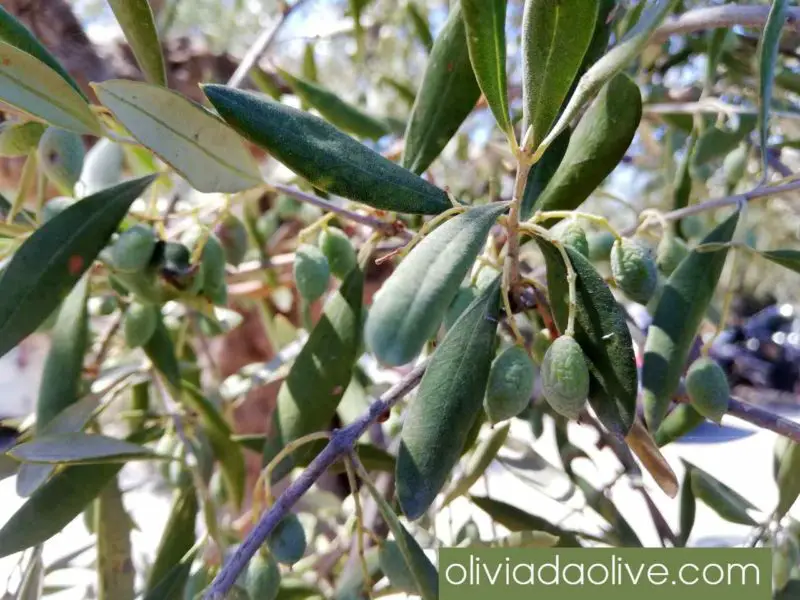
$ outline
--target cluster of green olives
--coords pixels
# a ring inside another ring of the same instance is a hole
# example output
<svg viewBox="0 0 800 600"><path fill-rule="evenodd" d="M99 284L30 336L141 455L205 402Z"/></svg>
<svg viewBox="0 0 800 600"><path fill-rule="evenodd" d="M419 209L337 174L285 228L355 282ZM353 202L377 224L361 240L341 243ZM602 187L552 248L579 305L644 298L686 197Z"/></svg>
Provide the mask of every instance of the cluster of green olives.
<svg viewBox="0 0 800 600"><path fill-rule="evenodd" d="M318 299L326 292L331 275L343 280L357 264L357 257L354 247L345 233L338 228L326 227L319 235L318 246L306 243L301 244L296 250L293 271L296 287L300 296L308 302L312 302Z"/></svg>

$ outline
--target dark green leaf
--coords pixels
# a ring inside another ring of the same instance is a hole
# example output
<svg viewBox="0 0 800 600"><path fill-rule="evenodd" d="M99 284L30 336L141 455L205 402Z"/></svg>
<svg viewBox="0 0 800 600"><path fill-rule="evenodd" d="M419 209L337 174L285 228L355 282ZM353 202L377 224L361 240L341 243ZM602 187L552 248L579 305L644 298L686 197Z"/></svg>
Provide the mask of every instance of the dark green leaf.
<svg viewBox="0 0 800 600"><path fill-rule="evenodd" d="M470 495L470 500L499 524L513 532L530 531L543 531L552 535L559 537L558 547L582 547L574 533L563 529L539 517L526 512L512 505L490 498Z"/></svg>
<svg viewBox="0 0 800 600"><path fill-rule="evenodd" d="M523 121L523 133L531 126L533 135L528 146L533 151L547 134L556 118L578 72L594 34L598 13L599 3L582 0L526 0L524 9L522 37L523 55L523 105L525 113Z"/></svg>
<svg viewBox="0 0 800 600"><path fill-rule="evenodd" d="M153 180L154 176L146 176L102 191L74 204L43 225L24 242L0 276L0 357L6 353L41 324L56 308L102 250L133 202Z"/></svg>
<svg viewBox="0 0 800 600"><path fill-rule="evenodd" d="M641 547L642 544L636 533L614 504L603 492L595 489L588 481L574 474L573 479L585 496L587 504L611 526L611 530L607 533L614 538L621 547Z"/></svg>
<svg viewBox="0 0 800 600"><path fill-rule="evenodd" d="M169 333L161 318L159 318L154 332L143 347L145 353L152 363L155 368L165 379L174 391L180 390L181 386L181 376L180 367L175 352L175 348Z"/></svg>
<svg viewBox="0 0 800 600"><path fill-rule="evenodd" d="M44 542L59 532L84 510L117 474L123 465L117 463L113 464L81 465L68 467L54 475L49 481L37 489L0 530L0 558Z"/></svg>
<svg viewBox="0 0 800 600"><path fill-rule="evenodd" d="M183 385L184 393L182 397L183 403L198 413L203 429L207 435L215 456L220 461L222 473L226 488L231 495L235 506L240 507L243 500L246 475L244 457L239 445L231 439L231 428L215 405L196 388L184 381Z"/></svg>
<svg viewBox="0 0 800 600"><path fill-rule="evenodd" d="M505 23L507 0L461 0L469 56L477 81L498 124L508 137L513 138L514 134L510 118L507 91Z"/></svg>
<svg viewBox="0 0 800 600"><path fill-rule="evenodd" d="M407 13L411 22L413 31L417 38L429 53L434 43L427 19L423 15L415 2L409 2L406 6Z"/></svg>
<svg viewBox="0 0 800 600"><path fill-rule="evenodd" d="M586 357L592 377L589 400L598 417L608 429L621 437L625 436L632 426L635 415L638 379L632 341L624 313L602 277L588 260L572 247L567 246L566 250L576 274L577 306L575 336ZM538 237L536 241L542 251L547 267L548 293L555 320L562 333L567 325L569 307L569 294L566 269L558 249L551 243Z"/></svg>
<svg viewBox="0 0 800 600"><path fill-rule="evenodd" d="M31 441L16 446L8 451L8 453L23 462L44 463L83 464L93 463L126 462L132 460L161 458L145 447L122 440L97 434L72 433L63 435L45 436L37 436Z"/></svg>
<svg viewBox="0 0 800 600"><path fill-rule="evenodd" d="M88 99L77 83L61 65L58 61L36 37L19 21L2 6L0 6L0 40L18 48L24 52L31 55L49 67L59 75L82 97L88 102Z"/></svg>
<svg viewBox="0 0 800 600"><path fill-rule="evenodd" d="M680 498L679 529L678 546L685 546L688 541L695 523L696 513L696 500L691 483L691 467L686 464L686 469L681 486Z"/></svg>
<svg viewBox="0 0 800 600"><path fill-rule="evenodd" d="M380 209L410 213L437 214L451 207L449 199L443 191L372 151L319 118L253 94L217 85L205 85L203 90L221 116L244 137L267 150L288 167L318 188Z"/></svg>
<svg viewBox="0 0 800 600"><path fill-rule="evenodd" d="M191 573L192 564L199 550L196 548L182 557L177 558L174 566L167 565L169 567L164 576L150 591L145 593L141 600L173 600L181 597Z"/></svg>
<svg viewBox="0 0 800 600"><path fill-rule="evenodd" d="M97 565L98 583L97 596L98 600L133 600L135 596L134 586L135 572L132 560L131 541L130 536L133 523L123 504L122 496L116 479L113 479L102 492L95 502L95 531L97 535Z"/></svg>
<svg viewBox="0 0 800 600"><path fill-rule="evenodd" d="M398 454L396 474L396 493L403 512L411 519L417 519L427 511L444 485L460 457L470 428L480 413L494 350L495 337L500 311L499 277L475 299L454 324L434 353L423 377L416 397L406 412Z"/></svg>
<svg viewBox="0 0 800 600"><path fill-rule="evenodd" d="M694 466L686 464L690 470L690 484L695 498L702 501L724 519L734 523L750 526L757 526L757 521L750 516L747 511L755 508L751 503L733 490L709 474Z"/></svg>
<svg viewBox="0 0 800 600"><path fill-rule="evenodd" d="M776 481L778 487L779 497L775 517L780 520L789 510L800 495L800 444L790 441L779 460L779 466Z"/></svg>
<svg viewBox="0 0 800 600"><path fill-rule="evenodd" d="M273 431L268 437L264 449L264 463L271 461L286 443L308 434L322 430L329 424L352 376L353 367L358 357L361 337L362 303L364 276L360 268L354 268L337 291L327 301L321 316L299 354L278 393L276 409L272 418ZM274 472L276 478L282 477L294 463L290 456ZM309 451L299 451L297 456L309 456Z"/></svg>
<svg viewBox="0 0 800 600"><path fill-rule="evenodd" d="M405 135L405 144L402 165L417 174L423 173L438 156L473 109L480 95L480 91L470 60L465 28L460 4L453 4L447 21L432 48L421 86L417 94Z"/></svg>
<svg viewBox="0 0 800 600"><path fill-rule="evenodd" d="M341 130L345 131L362 138L371 139L377 139L389 134L389 128L386 123L369 115L358 108L346 102L329 90L315 83L298 78L282 70L278 70L282 77L296 94L300 98L309 106L314 108L330 123Z"/></svg>
<svg viewBox="0 0 800 600"><path fill-rule="evenodd" d="M619 74L604 87L599 95L583 116L570 137L567 149L558 167L532 208L540 211L571 210L580 206L614 169L623 158L634 137L640 121L642 112L641 96L638 87L627 75Z"/></svg>
<svg viewBox="0 0 800 600"><path fill-rule="evenodd" d="M800 251L789 249L782 249L780 250L765 251L759 252L763 257L771 261L795 272L800 273Z"/></svg>
<svg viewBox="0 0 800 600"><path fill-rule="evenodd" d="M786 20L789 3L787 0L772 0L772 5L760 41L758 51L759 73L759 111L758 115L760 148L764 149L768 148L769 126L769 118L771 107L776 65L780 49L781 35L784 24ZM768 152L762 151L763 167L763 176L766 180L768 169Z"/></svg>
<svg viewBox="0 0 800 600"><path fill-rule="evenodd" d="M424 345L437 331L462 282L484 245L491 228L499 215L507 209L507 204L496 203L469 209L440 226L422 240L401 263L376 296L368 315L365 327L365 339L367 346L382 363L394 366L408 363L420 353Z"/></svg>
<svg viewBox="0 0 800 600"><path fill-rule="evenodd" d="M714 252L700 252L693 250L678 266L666 283L656 309L653 322L648 331L642 372L643 402L645 418L650 430L657 431L665 415L672 397L677 389L692 344L714 293L727 256L727 248ZM703 239L702 244L730 242L737 226L739 215L738 210L729 217Z"/></svg>
<svg viewBox="0 0 800 600"><path fill-rule="evenodd" d="M130 47L146 79L155 85L167 86L167 80L166 71L159 38L152 11L148 0L109 0L110 5L124 33Z"/></svg>
<svg viewBox="0 0 800 600"><path fill-rule="evenodd" d="M178 572L173 572L174 568L181 563L183 558L195 544L195 523L199 507L196 492L192 483L182 487L175 492L171 512L163 533L145 588L144 597L150 599L161 598L165 599L180 597L190 573L191 562L185 569ZM169 589L176 595L156 595L155 591L169 582Z"/></svg>

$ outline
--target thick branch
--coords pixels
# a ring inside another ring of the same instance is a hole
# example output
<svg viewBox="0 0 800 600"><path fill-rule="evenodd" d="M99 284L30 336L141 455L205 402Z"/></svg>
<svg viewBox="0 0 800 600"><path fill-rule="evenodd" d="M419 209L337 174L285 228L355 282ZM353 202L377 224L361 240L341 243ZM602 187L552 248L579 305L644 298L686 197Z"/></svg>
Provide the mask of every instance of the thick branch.
<svg viewBox="0 0 800 600"><path fill-rule="evenodd" d="M800 443L800 424L737 398L731 397L729 401L728 414L737 418L755 425L763 429L767 429L794 441Z"/></svg>
<svg viewBox="0 0 800 600"><path fill-rule="evenodd" d="M291 508L311 487L318 478L331 466L350 451L369 426L418 385L428 364L423 362L413 370L378 399L361 418L350 425L334 432L330 442L315 458L308 467L280 496L242 543L214 580L206 595L206 600L219 600L224 598L248 563L275 527Z"/></svg>
<svg viewBox="0 0 800 600"><path fill-rule="evenodd" d="M727 27L731 27L736 25L757 27L762 26L766 23L770 8L769 6L739 6L731 4L725 6L701 8L689 11L677 17L667 21L657 29L651 39L651 43L660 43L666 41L670 36L691 33L697 31ZM792 30L800 31L800 8L790 8L787 12L788 16L785 27Z"/></svg>

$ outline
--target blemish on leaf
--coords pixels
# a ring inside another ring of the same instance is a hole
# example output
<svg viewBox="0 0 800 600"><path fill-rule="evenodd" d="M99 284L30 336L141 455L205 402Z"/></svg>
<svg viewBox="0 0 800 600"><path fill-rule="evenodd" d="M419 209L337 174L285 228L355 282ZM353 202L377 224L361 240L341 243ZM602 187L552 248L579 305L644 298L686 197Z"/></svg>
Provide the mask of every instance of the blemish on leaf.
<svg viewBox="0 0 800 600"><path fill-rule="evenodd" d="M71 255L68 260L68 270L71 275L78 275L82 271L84 264L84 259L79 255Z"/></svg>

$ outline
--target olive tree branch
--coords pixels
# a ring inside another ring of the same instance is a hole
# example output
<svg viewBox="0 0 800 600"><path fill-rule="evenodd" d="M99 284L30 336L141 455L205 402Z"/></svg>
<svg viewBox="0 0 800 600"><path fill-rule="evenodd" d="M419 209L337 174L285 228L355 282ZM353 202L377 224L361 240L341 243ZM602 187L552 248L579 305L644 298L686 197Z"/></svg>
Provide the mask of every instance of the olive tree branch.
<svg viewBox="0 0 800 600"><path fill-rule="evenodd" d="M732 396L729 401L727 414L790 439L795 442L800 443L800 424L740 399Z"/></svg>
<svg viewBox="0 0 800 600"><path fill-rule="evenodd" d="M261 57L269 48L273 43L291 15L296 10L308 0L297 0L291 5L284 5L281 15L277 21L273 24L264 28L247 52L233 74L227 82L228 86L235 88L239 87L251 70L257 63Z"/></svg>
<svg viewBox="0 0 800 600"><path fill-rule="evenodd" d="M700 8L686 12L679 16L668 20L657 29L651 38L651 43L655 44L665 42L671 35L679 35L708 29L725 28L737 25L759 27L766 23L770 8L769 6L741 6L729 4L724 6ZM787 12L786 29L800 30L800 8L789 8Z"/></svg>
<svg viewBox="0 0 800 600"><path fill-rule="evenodd" d="M280 495L270 509L262 515L258 523L237 549L235 553L215 578L205 596L206 600L221 600L235 583L237 578L274 528L293 506L311 487L327 469L350 452L357 441L369 427L375 421L418 385L427 367L426 361L416 367L372 404L364 415L347 427L334 431L330 441L293 483Z"/></svg>

